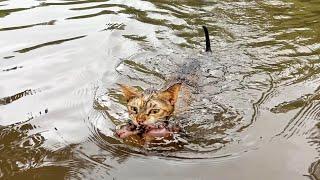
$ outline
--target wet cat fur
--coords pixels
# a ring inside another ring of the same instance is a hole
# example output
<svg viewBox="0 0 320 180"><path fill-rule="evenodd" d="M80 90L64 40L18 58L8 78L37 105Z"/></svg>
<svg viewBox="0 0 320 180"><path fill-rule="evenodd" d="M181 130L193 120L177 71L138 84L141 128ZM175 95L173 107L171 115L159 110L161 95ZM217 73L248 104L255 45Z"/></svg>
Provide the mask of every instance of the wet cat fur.
<svg viewBox="0 0 320 180"><path fill-rule="evenodd" d="M180 128L168 126L168 119L173 113L175 109L175 105L177 101L181 87L181 83L175 83L165 90L161 91L152 90L148 89L144 91L140 91L136 88L128 85L119 84L122 91L124 97L127 102L127 107L130 118L133 122L126 125L117 131L117 133L120 138L124 138L129 136L133 134L145 134L153 136L165 136L172 133L180 131ZM177 77L178 82L185 82L185 84L190 84L192 87L193 83L197 81L197 75L193 72L196 72L195 69L198 69L200 65L198 61L195 61L181 67L181 71ZM205 33L206 45L206 52L211 52L210 40L209 39L208 29L203 25L203 29ZM159 126L155 124L161 124Z"/></svg>
<svg viewBox="0 0 320 180"><path fill-rule="evenodd" d="M176 102L178 98L179 92L181 87L181 83L178 83L171 86L167 89L163 91L159 91L153 90L148 89L144 91L140 91L136 88L131 86L120 84L119 85L121 89L125 99L127 102L127 107L130 118L135 126L139 126L143 125L144 126L154 124L159 121L166 121L171 116L174 111Z"/></svg>

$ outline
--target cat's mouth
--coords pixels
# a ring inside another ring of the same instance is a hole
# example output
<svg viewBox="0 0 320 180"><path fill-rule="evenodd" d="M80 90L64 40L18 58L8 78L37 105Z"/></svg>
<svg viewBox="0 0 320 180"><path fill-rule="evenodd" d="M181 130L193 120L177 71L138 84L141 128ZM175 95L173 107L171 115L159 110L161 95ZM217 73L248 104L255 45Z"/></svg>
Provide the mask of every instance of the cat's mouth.
<svg viewBox="0 0 320 180"><path fill-rule="evenodd" d="M153 119L154 118L148 119L143 119L135 118L131 118L134 119L130 121L130 123L135 125L139 127L139 126L148 127L164 126L168 126L169 125L169 121L171 117L170 115L164 117Z"/></svg>
<svg viewBox="0 0 320 180"><path fill-rule="evenodd" d="M159 121L155 123L140 123L137 125L136 125L131 122L129 122L130 128L132 130L137 130L138 132L138 134L143 134L149 131L156 129L164 129L169 127L169 122L167 121Z"/></svg>
<svg viewBox="0 0 320 180"><path fill-rule="evenodd" d="M177 126L173 125L173 126L168 124L170 123L167 121L163 121L152 124L142 125L136 125L131 122L128 123L124 125L117 130L116 131L116 135L121 138L125 138L132 135L146 136L159 137L164 137L172 135L174 133L180 132L181 130L181 128Z"/></svg>

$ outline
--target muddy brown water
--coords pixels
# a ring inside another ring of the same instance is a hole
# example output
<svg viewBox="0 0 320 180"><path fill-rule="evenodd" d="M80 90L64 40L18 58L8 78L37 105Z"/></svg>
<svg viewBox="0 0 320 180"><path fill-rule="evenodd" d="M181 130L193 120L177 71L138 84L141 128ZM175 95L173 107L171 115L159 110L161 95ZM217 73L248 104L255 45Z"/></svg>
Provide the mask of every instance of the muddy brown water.
<svg viewBox="0 0 320 180"><path fill-rule="evenodd" d="M304 1L300 0L196 1L153 1L97 0L93 1L79 0L50 0L36 1L0 0L0 129L0 179L140 179L222 180L241 179L320 179L319 143L320 95L320 0ZM182 105L172 120L180 122L185 133L175 135L173 139L144 146L133 140L124 142L115 137L113 133L116 126L128 120L124 104L116 83L124 83L145 88L159 88L182 69L185 74L196 73L196 84L190 84L192 100L188 105ZM203 52L205 46L202 25L207 25L211 36L212 53ZM189 63L198 63L198 68L182 68Z"/></svg>

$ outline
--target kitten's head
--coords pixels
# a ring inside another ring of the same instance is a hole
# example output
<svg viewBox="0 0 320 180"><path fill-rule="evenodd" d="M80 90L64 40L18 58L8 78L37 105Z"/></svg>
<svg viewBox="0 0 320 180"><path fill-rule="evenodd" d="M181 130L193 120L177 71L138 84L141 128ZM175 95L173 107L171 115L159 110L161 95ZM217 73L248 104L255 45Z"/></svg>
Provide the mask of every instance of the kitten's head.
<svg viewBox="0 0 320 180"><path fill-rule="evenodd" d="M173 85L166 90L162 91L149 91L147 90L142 92L135 88L127 85L120 85L125 99L126 99L127 103L128 112L131 119L135 125L145 125L152 124L158 121L162 121L167 119L173 113L175 104L177 100L181 85L182 84L178 83Z"/></svg>

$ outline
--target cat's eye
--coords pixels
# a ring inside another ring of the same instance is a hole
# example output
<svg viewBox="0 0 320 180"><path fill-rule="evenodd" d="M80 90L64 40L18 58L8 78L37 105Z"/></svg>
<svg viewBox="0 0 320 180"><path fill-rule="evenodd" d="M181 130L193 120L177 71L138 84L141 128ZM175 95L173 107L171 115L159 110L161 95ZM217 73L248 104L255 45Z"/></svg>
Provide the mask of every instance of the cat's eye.
<svg viewBox="0 0 320 180"><path fill-rule="evenodd" d="M130 110L135 114L139 113L138 112L138 108L136 107L130 106Z"/></svg>
<svg viewBox="0 0 320 180"><path fill-rule="evenodd" d="M159 113L160 110L158 109L153 109L148 113L151 114L155 114Z"/></svg>

